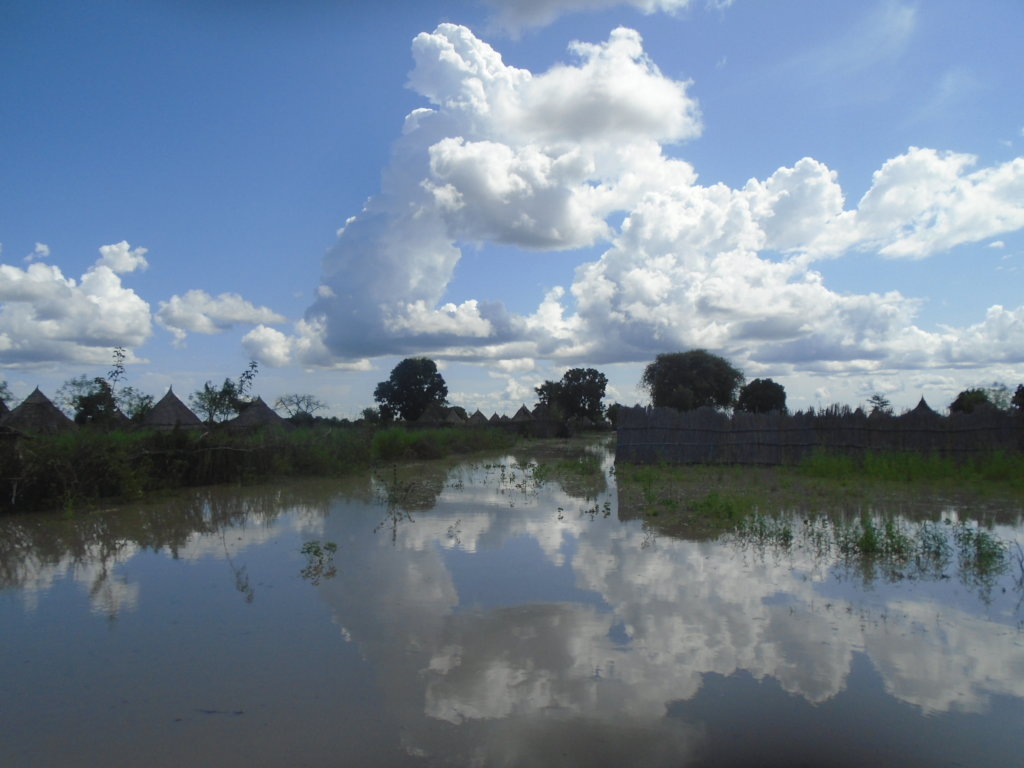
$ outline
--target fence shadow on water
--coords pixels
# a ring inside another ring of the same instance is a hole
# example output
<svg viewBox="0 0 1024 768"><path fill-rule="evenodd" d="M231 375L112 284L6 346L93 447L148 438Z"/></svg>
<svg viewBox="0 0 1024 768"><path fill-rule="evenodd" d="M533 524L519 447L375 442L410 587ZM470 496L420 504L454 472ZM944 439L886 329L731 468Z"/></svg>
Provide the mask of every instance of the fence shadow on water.
<svg viewBox="0 0 1024 768"><path fill-rule="evenodd" d="M620 409L617 419L616 461L630 463L777 465L794 464L819 451L859 457L867 453L900 452L932 453L959 461L998 451L1006 452L1024 450L1024 417L994 409L979 409L973 413L942 416L923 404L901 416L868 415L839 406L816 412L789 414L775 413L763 414L737 413L730 415L708 408L684 412L669 408L638 407Z"/></svg>

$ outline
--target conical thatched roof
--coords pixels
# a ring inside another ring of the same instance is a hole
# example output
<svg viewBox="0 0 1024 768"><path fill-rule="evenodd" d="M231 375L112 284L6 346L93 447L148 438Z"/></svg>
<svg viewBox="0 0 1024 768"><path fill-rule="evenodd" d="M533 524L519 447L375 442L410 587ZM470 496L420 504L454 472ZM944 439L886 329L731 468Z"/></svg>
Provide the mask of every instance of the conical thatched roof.
<svg viewBox="0 0 1024 768"><path fill-rule="evenodd" d="M76 429L77 425L56 407L37 387L23 402L0 419L0 423L5 427L25 433L44 434L56 434Z"/></svg>
<svg viewBox="0 0 1024 768"><path fill-rule="evenodd" d="M533 415L526 407L524 403L514 415L511 420L516 422L529 421L533 421Z"/></svg>
<svg viewBox="0 0 1024 768"><path fill-rule="evenodd" d="M938 415L926 402L923 396L922 396L917 406L911 411L914 413L926 415Z"/></svg>
<svg viewBox="0 0 1024 768"><path fill-rule="evenodd" d="M490 418L489 421L492 424L497 424L501 422L501 418L495 411Z"/></svg>
<svg viewBox="0 0 1024 768"><path fill-rule="evenodd" d="M289 424L263 401L261 397L257 398L246 406L237 417L225 422L225 426L231 429L238 430L256 429L266 427L284 427Z"/></svg>
<svg viewBox="0 0 1024 768"><path fill-rule="evenodd" d="M416 421L418 423L440 423L445 421L448 416L448 409L440 404L434 403L426 408Z"/></svg>
<svg viewBox="0 0 1024 768"><path fill-rule="evenodd" d="M478 409L469 417L468 422L473 425L486 425L488 421L487 417Z"/></svg>
<svg viewBox="0 0 1024 768"><path fill-rule="evenodd" d="M462 416L460 412L454 407L452 407L447 409L444 421L449 424L464 424L466 420Z"/></svg>
<svg viewBox="0 0 1024 768"><path fill-rule="evenodd" d="M169 388L166 394L142 419L141 426L156 429L172 429L176 428L189 429L203 428L202 422L173 392L173 388Z"/></svg>

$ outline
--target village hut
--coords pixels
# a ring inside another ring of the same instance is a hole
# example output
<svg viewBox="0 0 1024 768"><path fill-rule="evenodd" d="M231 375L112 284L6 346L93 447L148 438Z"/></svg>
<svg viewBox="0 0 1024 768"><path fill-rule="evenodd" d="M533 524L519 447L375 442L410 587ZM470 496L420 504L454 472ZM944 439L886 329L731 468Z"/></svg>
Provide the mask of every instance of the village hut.
<svg viewBox="0 0 1024 768"><path fill-rule="evenodd" d="M515 422L528 422L533 420L533 416L529 409L523 404L514 415L511 420Z"/></svg>
<svg viewBox="0 0 1024 768"><path fill-rule="evenodd" d="M247 431L265 428L284 428L289 426L288 422L267 405L260 396L246 406L238 416L223 423L226 428L236 431Z"/></svg>
<svg viewBox="0 0 1024 768"><path fill-rule="evenodd" d="M76 429L77 425L56 407L37 387L23 402L0 419L0 424L8 429L27 434L58 434Z"/></svg>
<svg viewBox="0 0 1024 768"><path fill-rule="evenodd" d="M488 425L488 418L478 409L469 417L468 422L470 425L475 426Z"/></svg>
<svg viewBox="0 0 1024 768"><path fill-rule="evenodd" d="M548 420L553 418L552 411L549 405L540 402L532 411L532 416L534 420Z"/></svg>
<svg viewBox="0 0 1024 768"><path fill-rule="evenodd" d="M433 403L426 408L415 423L424 425L435 424L440 424L447 421L449 414L449 409L437 403Z"/></svg>
<svg viewBox="0 0 1024 768"><path fill-rule="evenodd" d="M169 388L165 396L142 418L141 427L161 430L184 429L203 429L203 423L173 392L173 388Z"/></svg>
<svg viewBox="0 0 1024 768"><path fill-rule="evenodd" d="M926 402L923 396L922 396L918 404L910 413L916 414L920 417L937 417L939 414L931 408Z"/></svg>
<svg viewBox="0 0 1024 768"><path fill-rule="evenodd" d="M500 424L503 418L496 413L498 412L494 412L490 418L489 421L490 424L495 425Z"/></svg>
<svg viewBox="0 0 1024 768"><path fill-rule="evenodd" d="M461 425L465 424L467 420L463 416L459 408L453 407L448 408L443 422L450 425Z"/></svg>

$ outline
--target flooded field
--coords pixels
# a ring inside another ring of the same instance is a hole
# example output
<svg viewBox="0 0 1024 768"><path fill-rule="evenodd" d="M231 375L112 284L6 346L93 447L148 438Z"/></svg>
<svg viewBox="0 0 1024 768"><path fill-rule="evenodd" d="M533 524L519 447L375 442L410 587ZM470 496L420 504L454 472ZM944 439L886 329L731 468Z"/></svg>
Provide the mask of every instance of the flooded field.
<svg viewBox="0 0 1024 768"><path fill-rule="evenodd" d="M969 509L940 505L928 520L866 516L846 522L803 515L747 518L743 524L691 539L634 511L620 514L614 467L606 445L597 444L454 463L389 468L355 481L205 489L170 500L74 517L41 515L0 519L0 681L5 694L0 729L0 765L617 766L1024 766L1024 579L1022 510L1008 509L979 529ZM908 546L904 556L862 555L866 524L880 539ZM981 561L989 545L998 548L1001 560Z"/></svg>

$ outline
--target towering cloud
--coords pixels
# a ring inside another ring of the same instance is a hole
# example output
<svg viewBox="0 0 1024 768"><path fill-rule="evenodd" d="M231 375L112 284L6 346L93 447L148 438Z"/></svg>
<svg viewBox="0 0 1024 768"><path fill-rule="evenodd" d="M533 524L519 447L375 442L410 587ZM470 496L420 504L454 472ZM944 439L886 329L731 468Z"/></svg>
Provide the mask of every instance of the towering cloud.
<svg viewBox="0 0 1024 768"><path fill-rule="evenodd" d="M993 308L977 327L930 332L913 325L919 302L900 293L840 294L828 289L813 263L863 249L883 257L917 259L1024 227L1024 158L980 170L972 156L915 148L884 163L858 205L849 209L834 171L810 157L735 189L722 184L700 185L692 165L668 152L702 134L701 114L688 82L667 78L648 57L637 32L620 27L603 43L572 43L573 60L538 74L506 65L498 53L463 26L444 24L415 38L409 85L431 104L408 115L380 192L346 223L323 263L319 296L294 336L260 329L246 337L250 352L272 360L328 365L380 355L417 353L471 360L641 361L664 349L704 346L740 359L833 370L938 365L967 360L982 341L1003 360L1017 360L1023 310ZM579 263L572 286L549 290L531 315L516 315L497 302L502 290L457 304L445 302L445 294L466 243L500 243L534 251L568 251L605 243L600 259Z"/></svg>

